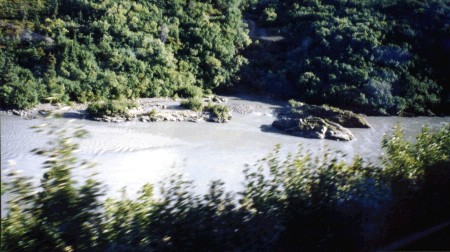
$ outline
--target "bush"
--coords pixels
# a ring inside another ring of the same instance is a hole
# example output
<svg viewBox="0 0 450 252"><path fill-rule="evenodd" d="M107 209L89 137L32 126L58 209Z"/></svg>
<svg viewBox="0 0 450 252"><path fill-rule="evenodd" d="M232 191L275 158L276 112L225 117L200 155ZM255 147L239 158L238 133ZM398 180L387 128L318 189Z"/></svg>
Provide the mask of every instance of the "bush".
<svg viewBox="0 0 450 252"><path fill-rule="evenodd" d="M384 173L389 179L393 197L393 206L386 227L387 232L391 239L403 237L405 233L412 232L428 227L433 224L439 223L449 219L450 199L448 196L450 181L450 124L447 124L435 132L431 132L428 127L424 127L414 143L407 141L401 128L397 124L392 136L387 136L383 138L382 145L386 153L384 160Z"/></svg>
<svg viewBox="0 0 450 252"><path fill-rule="evenodd" d="M145 115L150 117L151 118L157 117L155 116L159 113L154 109L152 109L152 110L146 113Z"/></svg>
<svg viewBox="0 0 450 252"><path fill-rule="evenodd" d="M87 111L91 116L95 117L110 116L123 115L127 114L127 113L130 108L137 107L137 103L130 101L108 100L110 101L106 101L95 102L88 105Z"/></svg>
<svg viewBox="0 0 450 252"><path fill-rule="evenodd" d="M177 97L185 98L189 98L200 97L204 94L203 93L202 89L196 86L181 86L183 87L179 87L176 93L179 96Z"/></svg>
<svg viewBox="0 0 450 252"><path fill-rule="evenodd" d="M227 121L231 119L230 111L229 107L218 104L214 104L216 105L208 105L206 109L210 112L211 112L215 120L222 123Z"/></svg>
<svg viewBox="0 0 450 252"><path fill-rule="evenodd" d="M2 101L0 104L3 107L9 107L21 109L26 109L34 107L38 104L38 95L35 89L36 85L32 85L26 86L27 85L9 86L4 86L0 87L0 97Z"/></svg>
<svg viewBox="0 0 450 252"><path fill-rule="evenodd" d="M385 136L382 141L382 145L386 153L386 157L384 160L386 172L392 176L400 180L411 180L417 183L423 176L427 168L436 164L442 161L450 162L450 125L448 124L436 132L432 133L428 127L423 127L422 132L416 137L417 141L413 143L408 142L405 138L404 133L400 126L396 125L392 136Z"/></svg>
<svg viewBox="0 0 450 252"><path fill-rule="evenodd" d="M193 98L189 98L186 100L181 102L180 105L186 108L196 111L202 111L203 109L203 101L198 97L191 97Z"/></svg>
<svg viewBox="0 0 450 252"><path fill-rule="evenodd" d="M274 8L268 7L269 8L265 8L263 12L263 16L261 17L262 21L266 23L270 23L275 21L277 17L277 14Z"/></svg>
<svg viewBox="0 0 450 252"><path fill-rule="evenodd" d="M39 93L42 89L38 82L34 78L29 70L18 67L11 67L10 72L6 72L5 76L0 76L0 107L10 107L14 108L23 109L31 108L37 105L39 100Z"/></svg>

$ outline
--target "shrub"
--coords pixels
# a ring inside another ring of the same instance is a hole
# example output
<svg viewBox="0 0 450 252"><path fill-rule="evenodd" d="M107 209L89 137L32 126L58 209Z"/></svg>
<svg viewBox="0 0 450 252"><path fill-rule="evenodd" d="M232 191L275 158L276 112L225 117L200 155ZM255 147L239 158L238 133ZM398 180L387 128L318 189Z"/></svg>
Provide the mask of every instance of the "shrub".
<svg viewBox="0 0 450 252"><path fill-rule="evenodd" d="M97 117L108 116L123 115L127 114L127 113L130 108L137 107L137 103L130 101L108 100L110 101L106 101L95 102L88 105L87 112L92 116Z"/></svg>
<svg viewBox="0 0 450 252"><path fill-rule="evenodd" d="M263 12L262 21L266 23L274 22L276 20L277 16L277 14L274 8L268 7L269 8L265 8Z"/></svg>
<svg viewBox="0 0 450 252"><path fill-rule="evenodd" d="M228 106L224 106L219 104L214 104L216 105L208 105L206 109L210 112L211 112L215 120L222 123L227 121L231 119L230 110Z"/></svg>
<svg viewBox="0 0 450 252"><path fill-rule="evenodd" d="M158 113L155 109L153 109L145 114L147 115L145 116L149 116L150 118L154 118Z"/></svg>
<svg viewBox="0 0 450 252"><path fill-rule="evenodd" d="M0 76L0 107L10 107L14 108L23 109L31 108L37 105L39 100L39 93L41 90L41 86L35 79L32 74L29 70L18 67L11 67L10 72L6 72L5 76Z"/></svg>
<svg viewBox="0 0 450 252"><path fill-rule="evenodd" d="M193 98L189 98L186 100L181 102L180 105L186 108L196 111L202 111L203 109L203 103L201 99L202 98L196 97L191 97Z"/></svg>
<svg viewBox="0 0 450 252"><path fill-rule="evenodd" d="M0 105L6 107L11 107L21 109L26 109L34 107L38 104L38 95L35 89L36 85L32 85L26 86L28 85L6 86L7 85L0 87L0 97L2 101Z"/></svg>
<svg viewBox="0 0 450 252"><path fill-rule="evenodd" d="M390 186L393 196L392 204L388 220L386 222L385 231L389 239L397 239L405 236L405 234L414 232L449 219L450 199L448 196L450 181L450 124L448 124L433 133L429 128L424 127L414 143L406 140L403 130L397 124L392 135L383 138L382 145L386 154L384 160L384 173L389 179Z"/></svg>
<svg viewBox="0 0 450 252"><path fill-rule="evenodd" d="M415 143L411 143L406 140L403 131L398 124L395 127L394 132L392 136L385 136L382 141L382 146L386 152L385 165L387 174L388 173L392 176L402 180L412 180L417 181L425 173L427 168L436 164L442 161L450 162L450 125L446 125L436 132L431 133L429 127L423 127L422 132L416 137L417 141Z"/></svg>
<svg viewBox="0 0 450 252"><path fill-rule="evenodd" d="M183 87L179 87L176 93L179 96L177 97L185 98L189 98L200 97L204 94L203 93L202 89L196 86L181 86Z"/></svg>

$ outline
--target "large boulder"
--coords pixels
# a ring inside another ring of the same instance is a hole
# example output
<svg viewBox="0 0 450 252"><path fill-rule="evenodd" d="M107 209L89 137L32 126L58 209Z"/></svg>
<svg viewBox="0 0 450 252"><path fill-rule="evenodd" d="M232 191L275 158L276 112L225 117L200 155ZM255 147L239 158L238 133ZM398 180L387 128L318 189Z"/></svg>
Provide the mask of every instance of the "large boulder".
<svg viewBox="0 0 450 252"><path fill-rule="evenodd" d="M332 122L338 123L342 126L349 128L370 128L370 126L363 116L347 110L343 110L333 107L325 105L319 106L306 104L301 102L290 101L290 108L286 109L279 114L282 116L297 118L305 118L310 116L322 118Z"/></svg>
<svg viewBox="0 0 450 252"><path fill-rule="evenodd" d="M287 117L280 116L278 119L273 122L272 126L283 131L288 134L307 138L322 139L326 139L344 141L351 141L354 137L351 132L347 129L338 124L322 118L316 117L299 118Z"/></svg>
<svg viewBox="0 0 450 252"><path fill-rule="evenodd" d="M324 105L321 106L311 105L291 100L288 108L281 109L278 114L277 118L272 125L273 127L281 130L287 134L308 138L325 139L344 141L349 141L355 138L354 137L351 132L344 127L353 128L369 128L370 126L365 119L363 115L357 114L350 111L340 109Z"/></svg>

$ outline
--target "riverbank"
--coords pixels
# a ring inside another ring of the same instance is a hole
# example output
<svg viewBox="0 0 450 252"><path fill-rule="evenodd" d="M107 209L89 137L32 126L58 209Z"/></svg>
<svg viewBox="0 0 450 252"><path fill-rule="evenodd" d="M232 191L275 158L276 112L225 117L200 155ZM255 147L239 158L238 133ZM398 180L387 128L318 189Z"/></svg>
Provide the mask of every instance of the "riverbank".
<svg viewBox="0 0 450 252"><path fill-rule="evenodd" d="M249 96L226 96L228 105L233 114L232 120L225 124L201 122L197 123L168 121L159 123L146 123L138 121L132 121L120 123L108 123L82 119L71 120L67 115L71 110L67 111L66 118L58 118L46 119L39 117L33 120L24 120L19 117L1 113L1 165L3 169L10 167L8 160L14 160L18 169L22 169L25 175L35 177L37 182L42 176L41 158L32 154L30 150L46 146L52 138L48 135L35 133L31 127L39 124L52 123L64 128L69 122L73 126L82 126L91 136L80 143L82 147L78 154L80 158L93 161L99 165L94 169L99 173L99 177L108 184L108 195L120 197L119 190L126 186L129 193L133 196L142 185L148 182L156 184L170 174L177 173L187 174L187 178L196 182L196 191L203 192L207 190L207 185L211 180L222 179L230 190L240 189L243 176L241 172L244 164L252 164L264 157L278 144L282 145L281 154L295 153L301 144L303 152L322 153L328 149L340 150L349 162L356 155L364 156L372 162L377 163L381 149L381 139L385 133L389 134L396 123L400 123L407 136L414 137L421 129L422 125L428 124L432 129L450 123L450 117L367 117L367 121L372 127L368 129L351 129L355 139L347 142L311 139L288 135L274 129L270 126L276 118L276 110L286 105L283 101L261 97Z"/></svg>
<svg viewBox="0 0 450 252"><path fill-rule="evenodd" d="M328 125L330 120L342 124L343 117L353 119L363 120L369 118L362 115L355 114L348 111L337 110L339 116L334 115L328 106L317 106L300 103L302 105L295 108L288 102L281 100L263 96L242 95L236 96L219 96L214 95L201 98L204 106L216 106L226 107L229 115L228 120L220 121L213 114L211 109L205 109L198 111L188 109L181 104L187 99L177 99L165 97L155 98L140 98L133 101L137 106L128 110L126 114L110 116L93 117L88 112L88 104L74 103L69 105L59 104L40 104L33 109L21 110L0 110L0 113L18 116L24 119L33 119L44 118L51 114L62 118L112 123L139 122L186 122L190 123L209 122L227 122L233 116L251 117L252 114L261 114L273 122L266 124L257 125L258 130L268 133L283 134L318 139L327 139L343 141L355 140L358 138L352 134L359 125L348 124L344 122L345 128L334 129ZM309 116L318 116L320 120L324 120L328 123L323 127L309 127ZM331 130L334 135L345 136L340 138L326 137L327 130ZM298 128L300 118L306 117L301 122L307 126ZM290 132L291 125L295 121L296 128L295 132ZM281 119L283 127L278 127ZM353 128L351 132L346 128ZM295 113L291 113L293 108Z"/></svg>
<svg viewBox="0 0 450 252"><path fill-rule="evenodd" d="M2 113L19 116L24 119L33 119L46 117L51 114L55 115L59 115L64 118L77 119L85 119L103 122L112 122L116 123L132 121L150 122L173 121L202 122L200 121L217 122L226 122L227 120L221 121L216 119L214 114L210 111L206 110L200 111L193 111L182 106L181 103L184 99L176 99L164 97L158 98L140 98L135 100L136 107L129 110L124 114L120 114L112 116L99 116L101 117L92 116L87 112L88 104L86 103L57 104L44 103L38 104L35 108L22 110L13 109L9 110L1 110ZM216 96L203 97L203 102L212 106L219 104L226 106L228 98ZM241 106L234 109L238 113L246 113L253 110L251 107Z"/></svg>

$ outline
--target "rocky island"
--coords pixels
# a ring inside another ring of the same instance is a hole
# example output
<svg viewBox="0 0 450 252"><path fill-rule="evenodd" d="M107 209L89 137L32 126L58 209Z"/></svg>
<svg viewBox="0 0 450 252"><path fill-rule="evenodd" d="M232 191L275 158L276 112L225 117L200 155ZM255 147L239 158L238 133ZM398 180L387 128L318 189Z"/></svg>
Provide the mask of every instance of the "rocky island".
<svg viewBox="0 0 450 252"><path fill-rule="evenodd" d="M179 121L198 122L202 121L222 123L228 122L231 118L231 112L227 105L223 105L227 102L226 98L214 95L212 96L206 96L197 100L185 99L176 99L164 97L160 98L140 98L133 101L129 100L119 101L105 101L86 104L78 103L72 103L71 105L53 104L48 103L38 104L35 108L19 110L19 109L6 110L5 113L19 116L25 119L33 119L39 117L45 117L51 114L56 114L66 118L81 119L88 119L96 121L117 123L129 121L154 122L173 121ZM191 105L195 102L197 102L196 106Z"/></svg>
<svg viewBox="0 0 450 252"><path fill-rule="evenodd" d="M358 114L348 111L325 105L318 106L316 105L310 105L292 100L290 100L288 108L281 109L272 125L273 127L282 131L287 134L307 138L326 139L342 141L349 141L355 138L348 128L370 128L370 126L365 119L363 115Z"/></svg>

